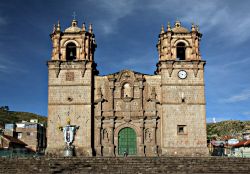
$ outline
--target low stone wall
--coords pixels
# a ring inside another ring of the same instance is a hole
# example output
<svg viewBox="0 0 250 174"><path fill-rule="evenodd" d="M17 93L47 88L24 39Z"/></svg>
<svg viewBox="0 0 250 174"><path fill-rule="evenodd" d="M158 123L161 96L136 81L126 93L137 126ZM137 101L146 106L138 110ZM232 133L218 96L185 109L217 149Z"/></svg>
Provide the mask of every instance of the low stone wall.
<svg viewBox="0 0 250 174"><path fill-rule="evenodd" d="M161 173L231 173L249 173L250 169L250 158L229 158L207 157L141 157L107 158L104 157L100 158L96 157L72 158L52 158L45 157L41 158L0 158L0 173L10 174L13 173L17 174L36 173L63 173L102 174L106 174L110 173L114 174L118 173L121 174L126 173L141 174L148 173L152 174Z"/></svg>

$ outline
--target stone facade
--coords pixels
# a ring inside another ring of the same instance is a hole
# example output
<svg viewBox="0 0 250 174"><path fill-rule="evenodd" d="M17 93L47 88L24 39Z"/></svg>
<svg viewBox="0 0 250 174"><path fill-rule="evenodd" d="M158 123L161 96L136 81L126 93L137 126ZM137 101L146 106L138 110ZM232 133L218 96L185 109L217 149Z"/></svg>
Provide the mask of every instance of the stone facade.
<svg viewBox="0 0 250 174"><path fill-rule="evenodd" d="M180 21L176 22L172 29L169 23L165 32L162 26L157 46L159 54L159 58L155 75L148 75L129 70L123 70L119 72L99 77L94 60L94 52L96 47L95 38L91 24L87 32L84 23L81 29L77 25L77 21L73 20L71 26L62 32L59 24L55 25L51 36L53 45L52 60L48 61L48 106L47 153L61 155L64 148L64 142L63 133L57 128L66 124L69 119L72 125L79 126L74 140L75 152L77 156L121 156L125 152L130 155L143 156L204 155L208 154L206 138L206 108L204 88L204 68L205 62L201 58L199 47L201 36L197 26L192 25L191 31L181 26Z"/></svg>

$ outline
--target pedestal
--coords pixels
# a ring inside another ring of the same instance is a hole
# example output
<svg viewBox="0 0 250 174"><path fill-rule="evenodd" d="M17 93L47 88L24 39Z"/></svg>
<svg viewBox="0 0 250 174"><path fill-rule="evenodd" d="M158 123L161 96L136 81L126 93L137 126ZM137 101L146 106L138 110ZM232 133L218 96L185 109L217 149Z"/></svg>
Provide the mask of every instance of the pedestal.
<svg viewBox="0 0 250 174"><path fill-rule="evenodd" d="M64 155L63 153L64 157L73 157L74 155L74 146L67 146L64 151Z"/></svg>

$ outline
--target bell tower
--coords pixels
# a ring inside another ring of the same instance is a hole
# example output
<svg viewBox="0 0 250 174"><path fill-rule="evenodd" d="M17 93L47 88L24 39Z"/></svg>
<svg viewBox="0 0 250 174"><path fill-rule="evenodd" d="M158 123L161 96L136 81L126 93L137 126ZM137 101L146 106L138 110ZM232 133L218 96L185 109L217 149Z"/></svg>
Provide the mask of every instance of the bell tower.
<svg viewBox="0 0 250 174"><path fill-rule="evenodd" d="M161 139L162 155L204 155L208 154L206 139L206 107L204 87L205 86L204 79L204 66L206 62L202 60L199 48L199 45L202 35L199 31L198 26L192 24L191 31L182 26L180 21L176 21L172 28L169 22L166 29L162 26L157 46L159 57L156 73L161 76L161 104L162 108L161 131Z"/></svg>
<svg viewBox="0 0 250 174"><path fill-rule="evenodd" d="M94 91L93 83L94 75L98 74L94 60L94 54L96 46L92 25L90 24L87 31L84 23L80 29L76 20L75 19L71 21L71 26L63 31L61 29L60 23L54 26L53 32L50 35L52 42L52 51L51 60L47 62L48 68L48 124L47 133L48 137L47 142L47 154L62 155L65 146L64 135L59 129L67 124L67 120L70 120L71 125L80 126L75 135L73 144L75 147L75 155L92 156L93 152L93 126L92 128L93 120L93 89Z"/></svg>
<svg viewBox="0 0 250 174"><path fill-rule="evenodd" d="M194 24L192 24L191 31L181 26L181 22L180 21L176 21L174 28L171 28L170 23L168 23L166 31L164 31L164 27L162 25L161 31L158 42L157 47L159 55L159 61L172 60L184 60L188 61L195 60L201 60L201 57L199 47L199 43L201 39L202 35L198 30L198 26L194 26Z"/></svg>

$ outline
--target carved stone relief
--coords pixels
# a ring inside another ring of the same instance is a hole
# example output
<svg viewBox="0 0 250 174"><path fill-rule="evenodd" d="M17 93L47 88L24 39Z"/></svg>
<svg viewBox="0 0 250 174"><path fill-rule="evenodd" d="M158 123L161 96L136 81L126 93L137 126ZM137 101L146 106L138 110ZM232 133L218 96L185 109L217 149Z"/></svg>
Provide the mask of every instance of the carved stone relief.
<svg viewBox="0 0 250 174"><path fill-rule="evenodd" d="M102 134L102 138L103 142L109 142L109 134L107 129L103 129Z"/></svg>
<svg viewBox="0 0 250 174"><path fill-rule="evenodd" d="M66 81L74 81L74 72L66 72Z"/></svg>
<svg viewBox="0 0 250 174"><path fill-rule="evenodd" d="M145 130L145 142L150 143L152 140L152 131L148 128L146 129Z"/></svg>

